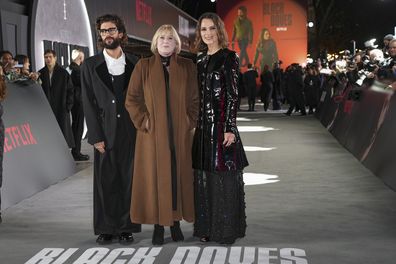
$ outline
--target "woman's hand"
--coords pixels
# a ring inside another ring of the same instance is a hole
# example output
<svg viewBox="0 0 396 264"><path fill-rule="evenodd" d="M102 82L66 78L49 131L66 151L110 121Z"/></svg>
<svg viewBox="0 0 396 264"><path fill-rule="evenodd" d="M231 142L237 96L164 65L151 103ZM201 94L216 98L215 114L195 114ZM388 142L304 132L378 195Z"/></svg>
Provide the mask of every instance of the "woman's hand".
<svg viewBox="0 0 396 264"><path fill-rule="evenodd" d="M224 137L223 146L224 144L227 148L228 147L232 144L235 143L235 135L233 133L229 132L225 133L224 132Z"/></svg>
<svg viewBox="0 0 396 264"><path fill-rule="evenodd" d="M147 119L145 126L146 131L149 131L149 119Z"/></svg>

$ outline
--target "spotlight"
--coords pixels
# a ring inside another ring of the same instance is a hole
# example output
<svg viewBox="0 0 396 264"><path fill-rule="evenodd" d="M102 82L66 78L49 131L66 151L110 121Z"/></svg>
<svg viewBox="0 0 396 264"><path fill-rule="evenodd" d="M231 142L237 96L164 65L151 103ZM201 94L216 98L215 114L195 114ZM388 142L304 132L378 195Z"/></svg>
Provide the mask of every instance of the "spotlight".
<svg viewBox="0 0 396 264"><path fill-rule="evenodd" d="M215 0L209 0L213 3L217 1Z"/></svg>
<svg viewBox="0 0 396 264"><path fill-rule="evenodd" d="M309 23L308 21L308 27L311 28L315 25L314 24L311 20Z"/></svg>

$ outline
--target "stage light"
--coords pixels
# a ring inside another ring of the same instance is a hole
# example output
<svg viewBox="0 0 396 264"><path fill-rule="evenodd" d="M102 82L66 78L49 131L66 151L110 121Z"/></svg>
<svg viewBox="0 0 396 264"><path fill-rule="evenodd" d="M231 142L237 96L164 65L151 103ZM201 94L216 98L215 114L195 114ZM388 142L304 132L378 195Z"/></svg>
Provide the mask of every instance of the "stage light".
<svg viewBox="0 0 396 264"><path fill-rule="evenodd" d="M215 0L209 0L213 3L217 1Z"/></svg>
<svg viewBox="0 0 396 264"><path fill-rule="evenodd" d="M309 23L308 21L308 27L311 28L315 25L314 24L311 20Z"/></svg>

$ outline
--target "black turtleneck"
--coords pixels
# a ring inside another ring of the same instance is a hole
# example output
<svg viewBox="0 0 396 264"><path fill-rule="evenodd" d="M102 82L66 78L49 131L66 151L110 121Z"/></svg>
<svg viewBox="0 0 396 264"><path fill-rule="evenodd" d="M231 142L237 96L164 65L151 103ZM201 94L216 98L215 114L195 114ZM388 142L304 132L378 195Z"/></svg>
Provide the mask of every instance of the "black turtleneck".
<svg viewBox="0 0 396 264"><path fill-rule="evenodd" d="M170 63L170 60L171 56L165 57L161 55L160 54L162 64L166 67L169 67Z"/></svg>
<svg viewBox="0 0 396 264"><path fill-rule="evenodd" d="M173 210L177 210L177 177L176 156L174 138L174 134L173 123L170 105L171 105L170 98L170 92L169 73L168 69L170 62L171 56L165 57L160 55L161 61L163 65L166 93L166 105L167 109L168 129L168 137L171 156L171 172L172 194L172 206Z"/></svg>

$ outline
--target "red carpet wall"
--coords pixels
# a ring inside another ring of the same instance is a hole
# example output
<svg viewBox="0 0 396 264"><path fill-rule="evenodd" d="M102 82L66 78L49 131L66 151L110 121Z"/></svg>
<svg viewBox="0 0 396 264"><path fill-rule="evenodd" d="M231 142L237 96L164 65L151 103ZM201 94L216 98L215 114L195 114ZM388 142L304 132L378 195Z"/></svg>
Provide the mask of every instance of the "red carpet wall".
<svg viewBox="0 0 396 264"><path fill-rule="evenodd" d="M247 51L251 62L253 62L257 44L259 39L260 32L264 27L270 30L271 38L275 41L278 51L279 59L283 61L283 68L294 62L299 63L305 63L307 51L307 12L306 1L288 0L217 0L217 12L225 22L227 32L231 42L234 21L237 17L239 7L244 5L247 9L247 17L253 22L253 43L247 47ZM240 52L238 45L235 43L235 51ZM255 65L259 67L259 63Z"/></svg>

